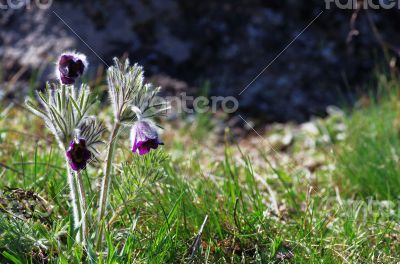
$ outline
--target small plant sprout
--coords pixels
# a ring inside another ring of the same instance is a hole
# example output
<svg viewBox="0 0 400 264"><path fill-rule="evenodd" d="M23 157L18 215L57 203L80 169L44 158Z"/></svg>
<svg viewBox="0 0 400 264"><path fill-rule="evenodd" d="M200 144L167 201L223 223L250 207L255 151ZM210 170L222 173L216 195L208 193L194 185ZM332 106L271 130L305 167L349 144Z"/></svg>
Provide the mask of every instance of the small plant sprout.
<svg viewBox="0 0 400 264"><path fill-rule="evenodd" d="M57 71L59 83L53 85L47 84L44 92L37 92L39 104L35 104L28 99L25 104L33 113L44 120L47 126L54 135L60 148L65 154L65 158L74 222L74 226L77 231L77 241L86 244L89 238L86 214L90 211L86 204L86 195L81 173L93 161L98 161L99 152L98 145L103 144L102 135L105 129L94 117L89 115L95 102L91 97L89 87L84 84L77 86L76 81L88 67L85 55L74 53L63 53L58 60ZM168 109L165 103L155 103L155 97L160 88L155 88L150 84L144 84L143 68L137 65L130 66L129 61L121 62L115 58L115 65L109 68L107 74L109 94L114 116L113 126L107 146L104 161L104 168L97 213L98 220L97 241L97 249L102 251L103 231L103 224L106 219L106 213L109 191L112 178L114 153L118 140L119 133L123 127L131 128L132 152L144 155L163 144L160 140L156 125L151 119Z"/></svg>
<svg viewBox="0 0 400 264"><path fill-rule="evenodd" d="M36 115L44 120L46 125L54 135L61 150L65 153L65 157L73 216L74 220L74 225L77 230L77 237L78 241L84 243L87 225L85 220L86 204L86 200L83 182L80 173L86 166L90 159L96 159L95 155L98 153L96 146L101 143L101 135L104 129L100 123L93 117L89 115L90 110L96 101L91 99L89 87L84 84L78 87L64 84L65 77L74 78L81 75L82 71L78 70L78 74L72 74L71 71L76 69L76 66L66 65L66 71L60 71L59 79L61 83L51 85L47 83L45 92L37 92L37 94L40 105L35 104L28 99L26 102L27 108ZM72 60L80 65L79 61L87 66L83 55L77 55L78 60L74 57ZM65 54L61 56L60 62L64 63L67 58ZM61 64L57 67L61 70Z"/></svg>

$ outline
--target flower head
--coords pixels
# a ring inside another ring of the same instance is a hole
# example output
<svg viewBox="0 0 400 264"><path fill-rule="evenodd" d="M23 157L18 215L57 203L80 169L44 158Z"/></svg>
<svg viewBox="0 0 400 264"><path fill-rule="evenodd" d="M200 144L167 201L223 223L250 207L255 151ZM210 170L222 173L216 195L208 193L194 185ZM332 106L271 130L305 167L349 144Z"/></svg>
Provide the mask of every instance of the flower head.
<svg viewBox="0 0 400 264"><path fill-rule="evenodd" d="M152 149L157 149L158 145L163 145L159 138L157 130L155 126L149 122L144 120L138 120L132 127L131 134L132 152L140 155L144 155L148 153Z"/></svg>
<svg viewBox="0 0 400 264"><path fill-rule="evenodd" d="M68 157L69 164L72 169L72 170L77 171L81 170L85 168L88 161L91 157L92 155L90 151L88 149L86 145L86 140L82 139L72 140L71 142L68 149L66 153L67 159Z"/></svg>
<svg viewBox="0 0 400 264"><path fill-rule="evenodd" d="M82 76L88 65L87 60L85 55L79 53L75 53L71 52L72 53L65 53L61 55L58 61L57 70L57 75L59 79L62 84L71 85L75 83L76 79Z"/></svg>

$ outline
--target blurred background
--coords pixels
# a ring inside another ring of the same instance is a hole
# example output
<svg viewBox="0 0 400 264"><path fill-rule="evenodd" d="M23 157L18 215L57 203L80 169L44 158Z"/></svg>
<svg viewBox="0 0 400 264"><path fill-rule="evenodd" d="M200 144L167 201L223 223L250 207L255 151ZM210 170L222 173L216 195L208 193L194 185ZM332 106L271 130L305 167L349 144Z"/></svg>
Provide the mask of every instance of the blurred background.
<svg viewBox="0 0 400 264"><path fill-rule="evenodd" d="M189 1L185 0L58 1L26 1L16 8L10 8L10 0L2 0L0 16L0 96L7 99L20 100L33 89L40 89L48 78L54 78L54 62L63 50L75 50L87 54L90 64L89 80L93 80L95 86L104 83L104 70L111 64L113 56L126 57L145 66L147 77L157 84L161 85L168 94L200 94L204 83L208 83L207 95L234 96L239 100L239 112L258 122L303 122L314 116L324 116L327 106L353 103L372 86L378 66L396 75L400 38L399 32L400 16L398 7L387 10L343 10L332 4L328 10L325 1L309 0L218 0ZM242 124L232 114L233 123Z"/></svg>

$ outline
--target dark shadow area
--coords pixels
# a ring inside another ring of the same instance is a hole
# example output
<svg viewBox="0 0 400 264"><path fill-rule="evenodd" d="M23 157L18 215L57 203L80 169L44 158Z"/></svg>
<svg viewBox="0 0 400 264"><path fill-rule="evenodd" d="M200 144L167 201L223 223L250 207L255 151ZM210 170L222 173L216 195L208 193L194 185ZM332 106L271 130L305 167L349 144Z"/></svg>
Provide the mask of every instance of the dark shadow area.
<svg viewBox="0 0 400 264"><path fill-rule="evenodd" d="M111 65L111 57L127 55L131 60L143 64L149 77L153 77L171 92L196 94L205 81L211 81L209 95L236 96L240 103L240 112L264 122L304 121L314 115L324 115L328 105L341 104L344 98L350 102L365 89L364 85L372 80L375 62L392 60L392 70L396 69L395 57L389 55L398 53L400 13L398 7L388 10L345 10L337 8L333 2L328 10L325 1L236 0L212 1L146 0L119 1L54 1L48 9L39 9L33 6L2 10L0 14L0 54L2 77L6 82L2 87L3 93L10 97L22 97L26 92L29 80L36 74L40 77L35 88L40 88L51 73L57 55L67 49L74 49L88 54L93 77L99 67L106 67L101 59ZM12 87L6 84L12 82Z"/></svg>

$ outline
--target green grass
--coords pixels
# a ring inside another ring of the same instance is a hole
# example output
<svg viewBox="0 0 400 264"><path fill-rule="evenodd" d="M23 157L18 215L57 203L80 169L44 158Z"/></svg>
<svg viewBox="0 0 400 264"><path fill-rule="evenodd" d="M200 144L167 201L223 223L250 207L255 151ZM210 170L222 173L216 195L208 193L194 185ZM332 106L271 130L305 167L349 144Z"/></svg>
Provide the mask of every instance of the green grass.
<svg viewBox="0 0 400 264"><path fill-rule="evenodd" d="M339 151L338 174L344 184L348 188L350 195L355 194L363 198L371 197L375 199L386 200L392 200L400 197L400 99L399 95L398 82L394 81L389 81L382 77L380 81L380 89L377 95L365 102L365 106L354 112L346 122L346 126L348 129L347 138Z"/></svg>
<svg viewBox="0 0 400 264"><path fill-rule="evenodd" d="M191 122L183 120L173 124L165 123L164 148L141 158L131 154L126 134L121 136L125 147L118 149L116 171L113 176L106 236L108 251L99 256L93 250L95 226L91 226L88 247L82 248L73 242L74 232L71 224L66 177L62 155L41 122L23 109L15 107L0 120L0 263L156 263L370 263L397 263L400 257L399 213L396 198L398 194L397 164L393 162L391 148L399 151L397 132L392 123L398 115L395 96L381 99L347 116L337 111L325 119L318 119L306 125L272 126L263 139L257 137L231 142L228 128L224 140L216 136L216 124L204 129L205 125L222 123L210 120L211 116L204 114ZM89 168L91 172L84 176L90 207L95 209L98 198L101 167L96 165ZM286 135L293 136L290 142L279 142ZM199 230L207 215L208 219L201 234ZM90 210L88 218L95 219L94 210ZM193 248L196 238L201 238L197 247ZM392 199L392 203L380 200ZM378 198L371 202L368 197Z"/></svg>

